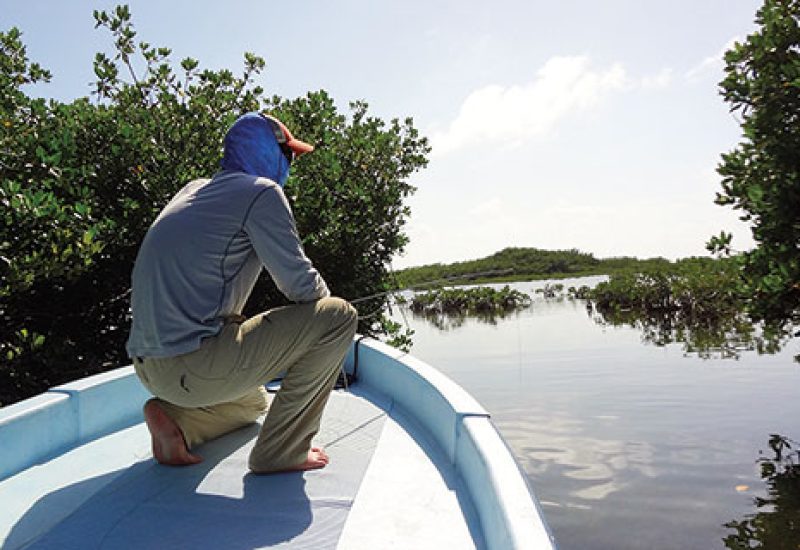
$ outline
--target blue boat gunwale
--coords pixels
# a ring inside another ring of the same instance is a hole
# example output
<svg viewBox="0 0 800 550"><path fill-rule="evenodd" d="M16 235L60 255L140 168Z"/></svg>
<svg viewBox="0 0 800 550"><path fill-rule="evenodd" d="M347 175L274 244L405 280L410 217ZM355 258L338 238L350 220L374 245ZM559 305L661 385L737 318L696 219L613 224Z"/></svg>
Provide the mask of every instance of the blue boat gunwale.
<svg viewBox="0 0 800 550"><path fill-rule="evenodd" d="M461 477L477 512L488 548L554 548L554 543L533 492L509 448L492 423L488 412L466 391L442 373L415 357L375 340L356 336L345 361L345 369L352 374L355 357L355 346L359 346L358 373L359 382L384 395L430 433ZM130 365L55 387L42 394L0 409L0 441L15 443L0 445L0 481L85 443L141 422L141 407L150 395L140 383Z"/></svg>
<svg viewBox="0 0 800 550"><path fill-rule="evenodd" d="M359 381L388 397L429 432L442 449L462 479L477 512L488 548L509 549L527 548L544 549L555 548L554 538L544 520L540 506L527 479L508 446L491 421L489 413L463 388L432 366L402 351L375 340L367 339L360 342L358 376ZM352 348L347 360L352 362Z"/></svg>

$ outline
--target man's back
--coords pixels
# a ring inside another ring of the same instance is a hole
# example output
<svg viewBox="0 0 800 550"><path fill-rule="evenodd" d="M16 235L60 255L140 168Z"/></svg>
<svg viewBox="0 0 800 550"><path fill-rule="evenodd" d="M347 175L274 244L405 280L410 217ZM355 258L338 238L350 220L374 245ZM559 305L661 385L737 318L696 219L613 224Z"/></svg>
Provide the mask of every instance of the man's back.
<svg viewBox="0 0 800 550"><path fill-rule="evenodd" d="M127 348L129 356L165 357L187 353L198 348L202 339L218 333L225 317L240 314L262 268L266 264L279 286L283 286L290 298L318 298L324 283L302 252L288 205L280 188L270 180L238 172L221 172L211 180L196 180L186 185L167 205L150 228L141 246L133 274L133 324ZM284 280L283 271L293 272L291 280Z"/></svg>

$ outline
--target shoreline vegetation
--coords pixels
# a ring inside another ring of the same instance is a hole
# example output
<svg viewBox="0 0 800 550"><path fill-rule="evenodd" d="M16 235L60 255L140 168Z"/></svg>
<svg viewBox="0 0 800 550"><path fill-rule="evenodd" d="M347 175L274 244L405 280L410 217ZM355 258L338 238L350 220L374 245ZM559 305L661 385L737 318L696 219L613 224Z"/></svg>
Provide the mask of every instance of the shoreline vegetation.
<svg viewBox="0 0 800 550"><path fill-rule="evenodd" d="M533 248L521 248L509 247L484 258L446 264L437 263L403 269L395 273L397 288L401 289L446 280L452 280L454 284L473 284L515 282L599 275L606 275L635 268L654 268L672 264L669 260L662 258L640 259L629 257L598 259L594 255L573 249L552 251Z"/></svg>
<svg viewBox="0 0 800 550"><path fill-rule="evenodd" d="M495 314L529 307L532 301L530 296L520 291L512 289L508 285L498 290L484 286L464 289L460 288L439 288L415 295L409 302L409 308L412 312L425 315L436 314Z"/></svg>
<svg viewBox="0 0 800 550"><path fill-rule="evenodd" d="M642 331L644 341L660 346L672 343L682 343L686 353L695 353L703 357L737 358L742 351L754 350L760 353L776 353L791 339L791 331L753 322L747 314L747 299L738 291L739 267L735 257L719 259L696 257L672 261L661 258L644 259L626 258L597 259L592 255L575 250L548 251L531 248L508 248L485 258L446 265L436 264L402 270L396 274L399 289L432 285L428 290L420 289L405 305L415 314L423 316L441 328L456 328L470 315L491 323L513 311L532 306L531 297L508 286L498 289L482 286L463 288L464 284L473 285L606 275L610 278L591 288L587 286L565 288L561 283L549 284L537 291L546 299L584 299L596 323L612 326L628 325Z"/></svg>
<svg viewBox="0 0 800 550"><path fill-rule="evenodd" d="M197 58L175 56L170 48L152 44L137 32L129 6L119 5L109 10L95 10L92 17L109 45L94 56L92 94L66 102L30 94L30 85L45 85L54 74L28 57L22 29L0 28L0 262L0 407L31 397L58 385L130 363L125 348L130 322L130 283L136 254L149 227L165 205L187 182L216 174L225 133L240 115L250 112L271 113L319 151L294 163L284 188L306 253L337 295L350 299L387 290L390 260L409 240L403 229L410 211L406 200L415 192L409 178L427 165L430 147L411 117L383 119L371 112L367 101L340 101L321 88L289 99L258 85L267 62L253 52L244 52L241 67L211 69ZM264 270L241 314L248 317L289 302ZM366 315L375 304L362 305L358 332L374 336L382 335L389 322L381 315Z"/></svg>

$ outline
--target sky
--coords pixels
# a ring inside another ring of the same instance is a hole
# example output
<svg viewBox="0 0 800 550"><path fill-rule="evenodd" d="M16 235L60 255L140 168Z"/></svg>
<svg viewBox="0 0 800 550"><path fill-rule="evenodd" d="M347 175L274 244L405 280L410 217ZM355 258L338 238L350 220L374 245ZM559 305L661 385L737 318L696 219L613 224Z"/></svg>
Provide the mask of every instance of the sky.
<svg viewBox="0 0 800 550"><path fill-rule="evenodd" d="M721 229L734 233L733 248L744 251L753 245L749 229L730 208L713 204L721 182L716 170L721 154L734 148L741 138L739 123L719 95L718 84L723 76L722 52L754 30L754 15L762 2L747 0L573 0L425 1L309 0L301 3L246 0L128 1L139 39L172 49L175 63L188 56L201 60L201 68L241 70L244 51L264 57L267 67L257 81L271 94L292 97L325 88L345 111L352 100L366 100L372 114L385 119L410 117L432 144L429 166L409 180L418 189L408 203L412 212L407 229L410 241L404 254L393 261L394 268L481 258L509 246L580 250L601 257L623 256L676 258L707 254L704 243ZM0 30L19 27L31 58L52 71L54 79L35 93L65 101L90 94L94 53L112 51L112 39L103 29L94 29L93 9L112 9L116 2L45 0L0 0Z"/></svg>

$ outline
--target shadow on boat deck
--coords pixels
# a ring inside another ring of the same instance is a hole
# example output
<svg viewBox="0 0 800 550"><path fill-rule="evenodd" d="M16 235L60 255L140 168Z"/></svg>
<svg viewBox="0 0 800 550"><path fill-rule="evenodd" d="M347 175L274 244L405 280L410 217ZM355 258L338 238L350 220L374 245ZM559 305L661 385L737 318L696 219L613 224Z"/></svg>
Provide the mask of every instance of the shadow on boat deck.
<svg viewBox="0 0 800 550"><path fill-rule="evenodd" d="M258 434L259 425L253 425L227 435L199 448L205 460L199 465L183 468L161 466L151 459L139 462L128 468L81 481L50 493L38 500L16 524L5 541L4 548L183 548L194 547L254 548L268 546L280 546L308 530L312 522L312 504L306 492L306 481L301 472L274 476L256 476L246 472L246 454L251 440ZM45 524L54 524L45 534L32 542ZM315 507L325 507L325 503L316 503Z"/></svg>
<svg viewBox="0 0 800 550"><path fill-rule="evenodd" d="M456 471L430 434L391 401L354 386L350 391L332 395L317 439L329 452L332 464L321 470L261 476L248 473L247 456L261 425L253 424L197 448L204 461L191 467L170 467L157 464L146 451L147 429L142 425L108 439L91 442L29 472L18 486L33 499L37 489L43 495L19 515L3 544L3 550L58 548L219 548L234 549L307 547L336 548L346 523L357 530L355 539L386 542L396 536L400 540L436 539L450 531L462 529L465 547L484 548L476 512ZM133 464L123 468L98 468L105 457L125 452ZM65 477L77 481L64 486ZM389 419L388 438L383 426ZM361 504L353 507L357 493ZM375 547L370 544L352 547Z"/></svg>

